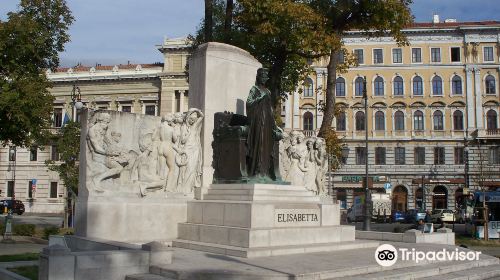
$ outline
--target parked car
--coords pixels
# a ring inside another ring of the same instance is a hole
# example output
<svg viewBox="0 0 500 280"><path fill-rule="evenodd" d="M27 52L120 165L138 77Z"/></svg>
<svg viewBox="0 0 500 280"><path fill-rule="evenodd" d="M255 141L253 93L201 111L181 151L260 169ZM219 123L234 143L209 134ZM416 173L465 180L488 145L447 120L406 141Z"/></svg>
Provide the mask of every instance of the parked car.
<svg viewBox="0 0 500 280"><path fill-rule="evenodd" d="M434 211L433 209L431 216L432 222L436 223L447 222L453 222L454 220L454 213L452 210L444 209L435 209Z"/></svg>
<svg viewBox="0 0 500 280"><path fill-rule="evenodd" d="M18 214L18 215L22 215L25 211L25 207L21 200L0 200L0 204L1 210L0 208L0 213L5 213L5 208L7 208L7 211L12 210L12 212Z"/></svg>
<svg viewBox="0 0 500 280"><path fill-rule="evenodd" d="M408 223L416 223L420 220L425 220L426 212L420 209L411 209L407 211L405 218L405 222Z"/></svg>
<svg viewBox="0 0 500 280"><path fill-rule="evenodd" d="M391 216L391 222L405 222L406 218L406 214L402 211L393 211L392 215Z"/></svg>

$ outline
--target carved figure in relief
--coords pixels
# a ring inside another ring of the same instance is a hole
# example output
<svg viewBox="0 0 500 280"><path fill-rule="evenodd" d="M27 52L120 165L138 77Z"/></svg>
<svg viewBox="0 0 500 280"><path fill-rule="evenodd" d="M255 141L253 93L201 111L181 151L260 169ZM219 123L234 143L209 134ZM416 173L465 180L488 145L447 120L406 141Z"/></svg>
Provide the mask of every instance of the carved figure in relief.
<svg viewBox="0 0 500 280"><path fill-rule="evenodd" d="M283 132L283 139L280 141L279 146L279 166L282 178L286 178L288 174L290 166L290 162L289 158L287 154L287 150L290 145L291 139L289 134L285 132Z"/></svg>
<svg viewBox="0 0 500 280"><path fill-rule="evenodd" d="M195 187L201 187L202 161L202 149L200 137L204 114L198 109L190 109L185 116L184 123L181 128L181 132L179 152L180 154L185 153L187 161L186 160L185 169L181 183L181 188L183 193L191 193Z"/></svg>
<svg viewBox="0 0 500 280"><path fill-rule="evenodd" d="M165 187L165 180L160 177L157 173L157 168L158 150L155 144L157 141L156 137L157 132L153 131L152 133L147 133L140 136L139 142L139 146L141 153L137 159L137 164L138 180L140 189L140 193L143 197L150 191L162 189Z"/></svg>
<svg viewBox="0 0 500 280"><path fill-rule="evenodd" d="M325 177L328 170L328 157L324 141L322 138L317 138L314 144L315 150L315 159L317 168L316 173L316 177L315 181L318 188L317 193L321 196L327 195L327 191L325 185Z"/></svg>
<svg viewBox="0 0 500 280"><path fill-rule="evenodd" d="M304 182L306 189L311 191L317 193L318 191L316 184L316 175L317 171L316 164L316 151L314 148L315 138L308 138L306 141L306 145L307 149L306 153L304 157L304 167L307 169L304 173Z"/></svg>
<svg viewBox="0 0 500 280"><path fill-rule="evenodd" d="M304 165L305 154L302 146L302 142L305 136L300 132L294 131L290 134L291 140L291 145L288 147L287 152L290 162L290 166L289 171L285 180L290 182L294 185L304 185L304 173L308 170Z"/></svg>
<svg viewBox="0 0 500 280"><path fill-rule="evenodd" d="M161 178L165 180L166 184L165 191L173 192L175 188L175 166L175 157L174 136L174 116L170 114L163 116L160 129L160 136L161 144L159 150L160 159L159 162L159 174Z"/></svg>
<svg viewBox="0 0 500 280"><path fill-rule="evenodd" d="M105 140L108 128L111 118L109 114L105 113L99 113L92 116L90 121L86 140L88 148L90 153L91 159L87 161L87 165L89 169L89 178L93 185L94 190L100 192L105 190L100 186L101 176L103 168L105 168L108 154L106 150L106 146Z"/></svg>

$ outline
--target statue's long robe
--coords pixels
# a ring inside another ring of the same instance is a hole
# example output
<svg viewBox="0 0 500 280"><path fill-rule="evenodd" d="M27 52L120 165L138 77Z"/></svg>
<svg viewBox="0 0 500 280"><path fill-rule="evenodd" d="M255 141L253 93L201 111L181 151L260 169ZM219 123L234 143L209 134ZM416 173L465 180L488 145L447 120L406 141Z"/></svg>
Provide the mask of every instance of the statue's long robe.
<svg viewBox="0 0 500 280"><path fill-rule="evenodd" d="M248 97L246 105L247 114L249 121L249 127L247 139L247 169L249 177L267 177L275 180L273 161L273 145L274 147L273 131L276 127L272 106L271 95L269 90L253 86Z"/></svg>

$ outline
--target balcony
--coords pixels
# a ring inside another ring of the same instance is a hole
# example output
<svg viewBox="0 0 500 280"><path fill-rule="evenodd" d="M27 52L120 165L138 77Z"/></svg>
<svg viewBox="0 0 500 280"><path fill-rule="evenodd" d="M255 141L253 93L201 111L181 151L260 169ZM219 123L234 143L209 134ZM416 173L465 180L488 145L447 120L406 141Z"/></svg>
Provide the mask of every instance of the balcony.
<svg viewBox="0 0 500 280"><path fill-rule="evenodd" d="M478 138L491 139L500 139L500 129L496 128L498 129L483 129L478 131Z"/></svg>

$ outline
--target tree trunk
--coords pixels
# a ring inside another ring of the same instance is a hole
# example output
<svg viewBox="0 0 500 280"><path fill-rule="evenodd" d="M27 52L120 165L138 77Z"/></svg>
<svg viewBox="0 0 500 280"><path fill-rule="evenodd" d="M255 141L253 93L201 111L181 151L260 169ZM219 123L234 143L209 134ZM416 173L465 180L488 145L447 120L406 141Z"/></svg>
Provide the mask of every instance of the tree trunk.
<svg viewBox="0 0 500 280"><path fill-rule="evenodd" d="M331 127L334 118L335 112L335 89L336 73L337 63L336 58L337 50L333 49L330 52L329 63L327 67L327 79L326 94L325 109L323 113L323 118L321 126L317 137L326 137L328 131Z"/></svg>
<svg viewBox="0 0 500 280"><path fill-rule="evenodd" d="M224 33L225 38L223 39L226 41L224 42L229 44L231 41L231 35L233 18L233 14L234 0L227 0L226 3L226 12L225 16Z"/></svg>
<svg viewBox="0 0 500 280"><path fill-rule="evenodd" d="M213 20L213 1L215 0L205 0L205 12L204 29L205 41L208 42L212 41Z"/></svg>

